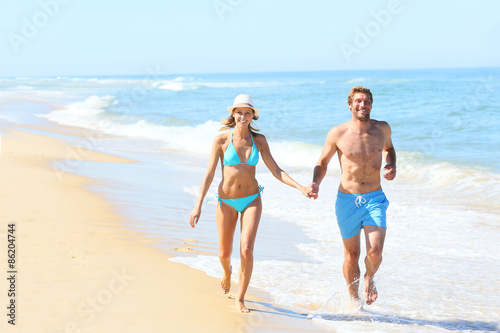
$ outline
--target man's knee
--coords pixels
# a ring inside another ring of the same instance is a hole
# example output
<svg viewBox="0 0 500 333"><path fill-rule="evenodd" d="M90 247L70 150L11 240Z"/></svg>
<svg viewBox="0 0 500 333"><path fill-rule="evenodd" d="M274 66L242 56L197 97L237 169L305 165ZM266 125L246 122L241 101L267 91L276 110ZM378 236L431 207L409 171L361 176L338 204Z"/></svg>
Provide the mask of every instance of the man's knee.
<svg viewBox="0 0 500 333"><path fill-rule="evenodd" d="M367 256L370 260L375 261L383 260L382 259L382 246L375 246L368 249L367 250Z"/></svg>
<svg viewBox="0 0 500 333"><path fill-rule="evenodd" d="M358 263L360 256L360 250L358 249L349 250L345 249L344 253L346 262L347 261L354 262Z"/></svg>

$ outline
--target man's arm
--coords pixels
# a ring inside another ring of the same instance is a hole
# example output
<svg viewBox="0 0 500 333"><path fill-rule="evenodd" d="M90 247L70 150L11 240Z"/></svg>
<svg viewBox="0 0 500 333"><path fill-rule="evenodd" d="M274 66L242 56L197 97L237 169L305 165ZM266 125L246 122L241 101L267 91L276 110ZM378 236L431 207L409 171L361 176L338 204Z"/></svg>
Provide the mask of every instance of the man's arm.
<svg viewBox="0 0 500 333"><path fill-rule="evenodd" d="M317 200L319 190L319 186L326 174L328 164L336 152L337 148L338 127L335 127L330 130L328 134L324 145L322 151L321 155L313 170L313 179L310 185L311 193L310 191L309 196Z"/></svg>
<svg viewBox="0 0 500 333"><path fill-rule="evenodd" d="M391 129L389 125L384 121L383 130L386 137L386 140L383 153L384 159L386 163L384 170L387 170L384 174L384 178L388 180L393 180L396 176L396 152L392 142L391 135Z"/></svg>

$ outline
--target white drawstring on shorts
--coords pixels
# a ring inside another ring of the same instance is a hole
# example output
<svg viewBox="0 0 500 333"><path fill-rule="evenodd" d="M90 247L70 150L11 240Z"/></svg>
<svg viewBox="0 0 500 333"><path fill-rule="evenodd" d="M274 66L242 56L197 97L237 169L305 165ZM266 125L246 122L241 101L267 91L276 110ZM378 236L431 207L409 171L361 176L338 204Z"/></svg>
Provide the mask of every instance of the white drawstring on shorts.
<svg viewBox="0 0 500 333"><path fill-rule="evenodd" d="M358 196L355 201L355 203L358 208L365 204L366 204L367 201L366 200L363 196Z"/></svg>

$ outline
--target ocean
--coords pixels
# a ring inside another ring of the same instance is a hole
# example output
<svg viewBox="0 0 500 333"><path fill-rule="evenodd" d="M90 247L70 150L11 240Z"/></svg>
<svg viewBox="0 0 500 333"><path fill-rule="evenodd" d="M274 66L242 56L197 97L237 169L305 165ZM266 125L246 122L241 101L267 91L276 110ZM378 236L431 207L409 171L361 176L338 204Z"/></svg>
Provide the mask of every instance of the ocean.
<svg viewBox="0 0 500 333"><path fill-rule="evenodd" d="M172 260L206 272L209 276L220 277L222 272L217 256L217 237L215 221L216 199L206 201L198 227L192 230L188 222L208 161L213 138L219 133L220 119L228 116L226 108L240 92L251 94L262 114L254 124L268 140L273 156L279 165L301 184L308 185L329 128L351 119L346 97L353 86L360 85L370 88L374 96L371 118L389 122L398 160L398 173L395 181L382 180L382 186L390 202L383 262L375 280L379 294L377 302L358 313L347 312L348 294L342 273L343 247L334 212L334 204L340 177L338 159L333 157L317 200L307 200L298 191L276 181L261 160L257 167L257 179L264 188L262 217L255 249L255 265L251 286L266 293L275 307L286 309L283 313L304 316L337 332L484 332L500 330L500 261L498 257L500 229L500 111L494 99L500 94L500 68L346 71L172 75L153 68L141 75L117 76L18 78L0 78L0 125L20 128L36 133L56 124L76 127L81 135L77 137L60 132L51 134L77 146L65 160L52 162L56 177L63 178L65 173L72 172L97 179L89 187L115 204L119 212L133 223L129 227L142 231L156 240L156 246L172 255ZM119 155L136 161L129 164L105 164L81 160L88 148ZM233 258L233 280L237 281L239 257L236 237ZM206 198L214 196L221 177L220 166ZM264 321L255 320L247 330L260 329Z"/></svg>

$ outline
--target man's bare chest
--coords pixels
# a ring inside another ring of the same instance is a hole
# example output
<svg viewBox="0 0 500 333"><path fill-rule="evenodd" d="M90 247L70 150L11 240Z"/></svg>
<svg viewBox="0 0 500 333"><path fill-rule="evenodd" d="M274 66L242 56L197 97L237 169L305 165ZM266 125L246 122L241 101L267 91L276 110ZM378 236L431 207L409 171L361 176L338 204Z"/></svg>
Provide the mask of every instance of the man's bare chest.
<svg viewBox="0 0 500 333"><path fill-rule="evenodd" d="M365 161L380 157L385 144L385 138L380 132L375 135L371 134L353 135L345 135L337 144L339 151L339 155L342 155L352 160Z"/></svg>

